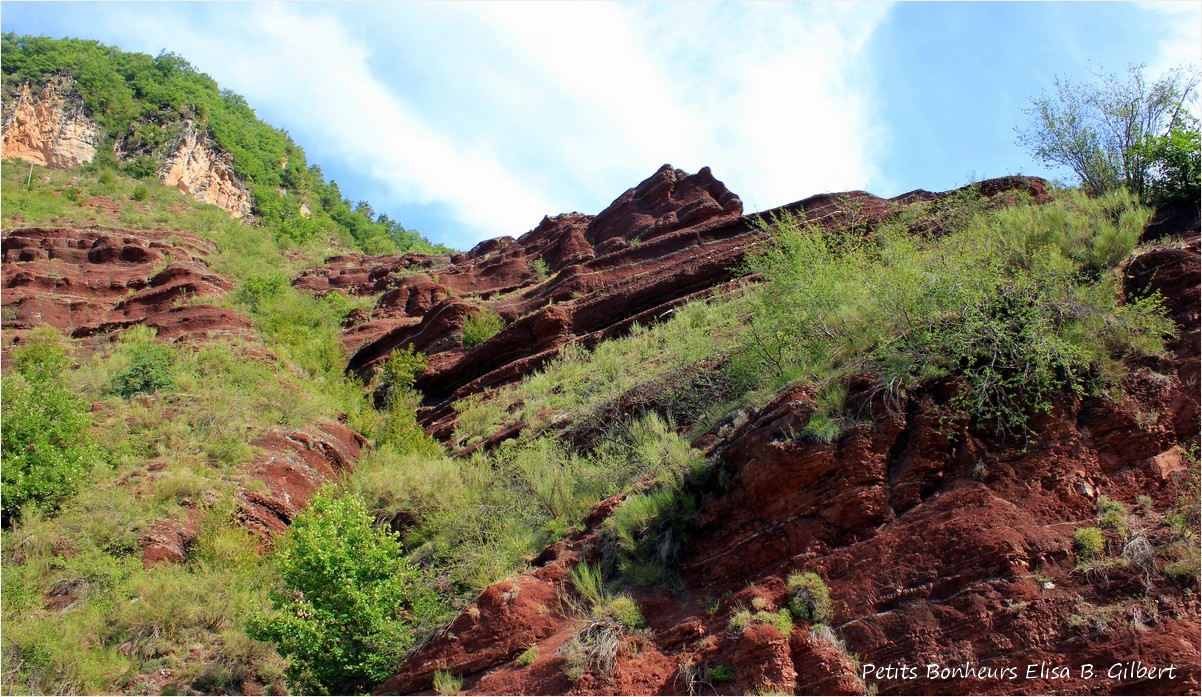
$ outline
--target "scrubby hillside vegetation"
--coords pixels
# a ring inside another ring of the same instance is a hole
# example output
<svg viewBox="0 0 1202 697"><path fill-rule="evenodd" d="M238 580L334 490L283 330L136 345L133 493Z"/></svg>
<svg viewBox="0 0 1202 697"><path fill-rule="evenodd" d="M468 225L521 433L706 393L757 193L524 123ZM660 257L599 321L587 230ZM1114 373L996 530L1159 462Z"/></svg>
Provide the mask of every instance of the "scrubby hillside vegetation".
<svg viewBox="0 0 1202 697"><path fill-rule="evenodd" d="M294 146L263 130L238 175L313 204L310 217L260 206L245 220L142 174L136 158L59 170L3 161L3 691L7 693L477 693L594 694L1198 692L1199 660L1199 238L1197 197L1152 203L1119 188L1092 196L1026 176L992 179L940 194L918 191L887 200L862 192L822 195L755 215L707 169L693 175L665 166L598 214L549 216L524 236L485 241L467 253L363 254L364 237L307 193L328 185L300 160L307 190L290 184ZM59 71L110 96L159 74L166 98L84 101L115 140L185 103L186 119L239 107L176 58L121 55L94 44L5 37L5 89ZM928 674L925 665L1026 671L1027 663L1074 667L1069 678L986 679ZM1104 676L1111 663L1138 660L1174 674ZM331 234L292 235L298 220L316 221ZM884 666L919 666L918 678L904 678ZM150 129L147 154L172 137ZM10 69L9 41L29 60ZM273 143L282 142L288 164L278 172ZM223 142L220 114L206 127Z"/></svg>

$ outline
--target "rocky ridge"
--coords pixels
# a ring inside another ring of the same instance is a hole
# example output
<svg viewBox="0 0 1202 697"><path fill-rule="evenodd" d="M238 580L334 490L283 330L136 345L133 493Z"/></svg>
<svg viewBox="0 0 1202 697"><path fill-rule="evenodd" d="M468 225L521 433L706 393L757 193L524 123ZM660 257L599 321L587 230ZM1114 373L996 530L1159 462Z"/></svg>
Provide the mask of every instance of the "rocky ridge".
<svg viewBox="0 0 1202 697"><path fill-rule="evenodd" d="M455 424L454 402L516 381L555 357L563 345L576 342L586 347L622 334L636 322L648 324L670 315L678 305L740 284L742 256L764 239L763 224L780 215L801 215L822 225L872 224L910 202L938 196L919 190L886 200L861 191L819 195L769 211L743 216L742 201L706 168L692 176L667 164L595 216L573 213L544 218L537 227L517 238L503 237L483 242L465 254L337 257L298 276L293 285L318 294L336 290L355 295L380 295L370 315L353 318L343 342L353 353L348 368L368 380L393 350L409 346L426 354L431 368L418 377L417 388L426 396L418 418L438 439L449 439ZM498 314L507 324L497 335L469 351L459 338L469 317L485 308ZM979 189L989 197L1020 190L1038 199L1044 195L1042 180L1011 176L980 183Z"/></svg>
<svg viewBox="0 0 1202 697"><path fill-rule="evenodd" d="M213 242L179 231L57 227L9 229L1 233L2 264L4 353L21 344L35 327L49 326L95 347L111 339L118 330L138 325L155 328L159 341L179 342L190 346L237 341L253 344L258 360L273 361L277 358L258 341L249 316L212 303L233 288L233 282L210 269L203 259L217 250ZM278 429L253 436L249 444L260 453L242 471L243 480L264 482L263 488L242 487L237 519L264 539L282 531L321 486L341 478L354 465L366 443L362 435L338 423L318 423L306 429ZM160 520L140 535L143 563L183 562L205 516L203 502L194 501L184 517ZM143 486L151 486L158 476L152 468Z"/></svg>
<svg viewBox="0 0 1202 697"><path fill-rule="evenodd" d="M21 86L15 100L5 106L2 127L2 157L19 159L43 166L59 169L75 167L91 162L101 141L101 131L99 126L88 114L71 78L59 77L47 81L39 90L27 83Z"/></svg>
<svg viewBox="0 0 1202 697"><path fill-rule="evenodd" d="M233 287L232 281L211 271L200 257L216 250L212 243L187 233L164 231L139 231L108 228L28 228L3 231L3 328L11 343L19 343L23 335L36 326L48 325L79 339L138 324L153 326L164 340L215 334L252 336L249 319L242 313L195 300L220 296Z"/></svg>
<svg viewBox="0 0 1202 697"><path fill-rule="evenodd" d="M810 694L967 694L1111 693L1190 694L1199 691L1199 605L1195 595L1183 594L1160 558L1144 556L1114 535L1105 542L1125 563L1087 574L1074 564L1073 531L1093 518L1102 499L1142 502L1130 513L1136 540L1167 538L1165 512L1195 485L1197 465L1179 444L1196 440L1199 428L1199 231L1196 206L1160 210L1145 236L1156 241L1124 266L1127 293L1160 292L1180 332L1169 360L1135 368L1124 385L1127 400L1063 397L1031 427L1040 437L1023 448L972 428L948 403L956 384L934 385L897 406L870 390L871 375L852 385L848 401L866 417L831 444L795 440L816 407L805 388L783 393L735 428L715 429L694 442L719 463L693 493L702 503L678 560L680 588L633 591L649 627L627 638L608 677L589 671L578 683L565 677L560 650L581 627L582 618L564 600L574 594L566 572L581 560L599 563L599 530L622 497L600 503L582 527L531 560L531 570L491 586L378 690L383 695L428 690L436 670L463 677L466 694L741 694L764 689ZM435 395L424 414L436 435L447 431L439 400L454 399L515 378L560 344L615 330L621 322L578 320L589 295L534 312L541 324L518 314L555 291L533 288L498 300L487 290L472 299L523 317L471 352L432 340L419 345L435 321L454 328L467 299L433 302L422 320L398 320L393 334L365 343L352 367L365 368L384 347L411 341L435 356L423 382ZM490 262L512 270L501 288L522 282L519 264L497 260L510 246L546 252L536 239L570 240L584 260L560 267L548 286L586 277L589 268L622 269L621 259L644 253L622 236L588 235L593 218L576 214L549 220L515 242L487 243L449 262L441 278L459 279L461 292L472 292L472 266ZM681 258L722 249L728 264L758 239L751 221L718 204L719 213L685 232L669 223L656 229L664 246L646 258L666 280L651 294L664 305L689 296L705 277L713 287L731 280L730 266L708 275ZM827 581L835 607L830 629L805 624L787 638L768 623L732 630L729 618L741 608L777 609L787 605L786 577L793 571L814 571ZM814 219L846 213L849 198L868 227L899 204L934 195L918 191L888 202L857 192L787 206ZM637 295L635 277L600 285L613 306ZM1013 178L982 183L994 196L1016 187L1040 194L1038 181ZM399 277L407 303L428 282ZM719 665L730 669L729 683L707 677ZM384 321L392 310L378 306L370 321ZM662 169L652 180L682 179ZM1139 667L1175 668L1150 675ZM312 271L297 284L316 284Z"/></svg>
<svg viewBox="0 0 1202 697"><path fill-rule="evenodd" d="M26 83L21 86L14 103L5 105L2 131L3 157L22 160L55 169L68 169L90 163L95 157L103 139L101 127L88 113L72 78L58 75L39 87ZM156 172L159 180L199 200L219 207L235 218L245 218L252 213L252 199L249 189L235 174L230 155L217 148L206 132L196 129L192 120L184 120L180 134L157 157L162 161ZM132 154L124 152L120 140L112 147L118 159L125 159Z"/></svg>

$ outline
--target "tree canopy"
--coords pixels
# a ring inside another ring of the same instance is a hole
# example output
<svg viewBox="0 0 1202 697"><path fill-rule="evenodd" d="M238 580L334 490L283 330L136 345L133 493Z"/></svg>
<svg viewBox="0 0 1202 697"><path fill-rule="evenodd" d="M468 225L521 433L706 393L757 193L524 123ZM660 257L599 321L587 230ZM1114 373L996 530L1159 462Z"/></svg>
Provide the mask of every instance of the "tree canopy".
<svg viewBox="0 0 1202 697"><path fill-rule="evenodd" d="M1018 129L1018 142L1044 163L1070 168L1079 178L1081 186L1090 194L1099 195L1122 187L1145 200L1198 195L1198 120L1188 110L1197 93L1198 74L1178 67L1151 81L1144 73L1145 65L1130 65L1125 77L1094 71L1095 82L1078 84L1066 78L1054 78L1055 94L1042 93L1025 111L1031 121L1026 129Z"/></svg>

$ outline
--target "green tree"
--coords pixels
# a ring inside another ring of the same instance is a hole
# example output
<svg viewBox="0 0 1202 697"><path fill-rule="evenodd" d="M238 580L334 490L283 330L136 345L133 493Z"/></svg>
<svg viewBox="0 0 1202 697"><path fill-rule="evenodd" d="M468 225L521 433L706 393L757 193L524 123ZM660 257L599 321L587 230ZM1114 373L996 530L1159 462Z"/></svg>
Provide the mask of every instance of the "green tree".
<svg viewBox="0 0 1202 697"><path fill-rule="evenodd" d="M1150 173L1149 190L1152 199L1160 202L1176 200L1197 200L1202 182L1202 143L1200 139L1198 120L1187 115L1183 126L1174 128L1167 134L1147 139L1141 147L1142 156L1153 165Z"/></svg>
<svg viewBox="0 0 1202 697"><path fill-rule="evenodd" d="M1171 70L1152 82L1144 76L1144 65L1131 65L1124 77L1097 72L1093 83L1075 83L1066 78L1054 78L1055 95L1043 93L1024 111L1031 121L1026 129L1017 129L1018 142L1044 163L1069 168L1078 176L1082 187L1093 196L1112 191L1122 186L1146 201L1149 197L1149 186L1164 163L1157 159L1159 151L1147 146L1149 142L1183 129L1189 132L1191 124L1188 109L1198 84L1198 75L1181 68ZM1198 132L1194 121L1192 131Z"/></svg>
<svg viewBox="0 0 1202 697"><path fill-rule="evenodd" d="M0 489L0 507L6 524L18 515L22 506L31 503L48 510L55 509L73 494L94 463L102 458L102 451L87 430L91 424L86 404L64 385L60 376L68 361L66 352L57 333L51 330L38 330L29 344L13 351L17 374L3 377L2 478Z"/></svg>
<svg viewBox="0 0 1202 697"><path fill-rule="evenodd" d="M152 394L161 390L173 389L176 385L173 373L174 353L170 346L150 341L146 341L135 346L131 354L131 365L126 369L114 375L108 388L117 395L127 399L140 394Z"/></svg>
<svg viewBox="0 0 1202 697"><path fill-rule="evenodd" d="M441 609L433 591L421 582L418 570L403 557L401 546L393 533L373 527L366 505L358 496L341 496L328 488L314 496L308 509L296 518L278 546L273 560L282 583L270 593L275 613L252 620L251 633L256 639L274 641L289 662L287 674L293 689L301 693L355 694L386 679L421 635L432 627Z"/></svg>

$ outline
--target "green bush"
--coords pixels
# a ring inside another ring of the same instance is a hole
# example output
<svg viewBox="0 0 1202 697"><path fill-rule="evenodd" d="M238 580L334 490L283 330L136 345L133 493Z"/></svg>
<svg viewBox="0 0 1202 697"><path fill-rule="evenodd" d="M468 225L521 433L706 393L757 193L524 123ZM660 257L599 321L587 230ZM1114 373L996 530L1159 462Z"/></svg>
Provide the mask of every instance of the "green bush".
<svg viewBox="0 0 1202 697"><path fill-rule="evenodd" d="M1111 499L1105 496L1099 496L1097 503L1098 518L1101 527L1111 530L1125 537L1127 534L1128 512L1126 505L1121 502Z"/></svg>
<svg viewBox="0 0 1202 697"><path fill-rule="evenodd" d="M505 325L503 319L489 308L483 308L467 318L462 333L462 344L465 349L470 349L488 340L501 331Z"/></svg>
<svg viewBox="0 0 1202 697"><path fill-rule="evenodd" d="M252 620L251 633L254 638L273 641L289 661L288 678L294 691L310 693L352 694L386 679L441 612L433 591L424 585L417 570L403 558L399 542L391 532L374 528L364 503L355 496L338 497L330 488L316 494L307 509L294 520L287 534L279 541L273 562L283 584L270 593L275 612Z"/></svg>
<svg viewBox="0 0 1202 697"><path fill-rule="evenodd" d="M826 584L820 576L813 572L792 572L787 579L787 588L789 595L789 608L795 617L818 623L829 623L833 618L834 607Z"/></svg>
<svg viewBox="0 0 1202 697"><path fill-rule="evenodd" d="M1197 120L1186 114L1183 126L1174 128L1168 133L1146 140L1140 147L1142 157L1153 164L1150 174L1149 189L1152 200L1162 202L1179 200L1196 202L1202 182L1202 141Z"/></svg>
<svg viewBox="0 0 1202 697"><path fill-rule="evenodd" d="M113 376L109 386L110 391L125 399L141 394L153 394L160 391L174 389L175 379L173 374L174 352L170 346L152 341L136 344L131 354L131 363L129 367Z"/></svg>
<svg viewBox="0 0 1202 697"><path fill-rule="evenodd" d="M831 443L838 437L841 432L841 428L839 424L834 421L824 413L815 412L808 421L803 430L803 435L811 439L824 443Z"/></svg>
<svg viewBox="0 0 1202 697"><path fill-rule="evenodd" d="M1105 542L1103 531L1096 527L1085 527L1076 529L1074 536L1074 547L1080 562L1089 562L1102 556L1105 548Z"/></svg>
<svg viewBox="0 0 1202 697"><path fill-rule="evenodd" d="M621 594L612 599L604 609L604 613L614 618L628 629L639 629L645 625L645 620L636 602L629 595Z"/></svg>
<svg viewBox="0 0 1202 697"><path fill-rule="evenodd" d="M289 280L287 276L277 273L253 275L240 285L235 295L236 299L247 307L252 314L262 311L270 302L283 296L289 288Z"/></svg>
<svg viewBox="0 0 1202 697"><path fill-rule="evenodd" d="M417 376L428 368L428 364L425 355L414 350L412 344L402 349L393 350L381 366L380 379L382 388L389 394L399 393L413 388Z"/></svg>
<svg viewBox="0 0 1202 697"><path fill-rule="evenodd" d="M706 670L706 674L709 679L714 682L729 682L734 679L735 675L733 669L723 663Z"/></svg>
<svg viewBox="0 0 1202 697"><path fill-rule="evenodd" d="M780 632L783 637L788 638L792 633L794 626L793 618L789 610L782 610L778 612L771 612L762 610L755 613L752 618L753 624L770 625L774 627Z"/></svg>
<svg viewBox="0 0 1202 697"><path fill-rule="evenodd" d="M545 280L549 275L549 269L547 263L541 258L537 258L529 262L530 269L541 279Z"/></svg>
<svg viewBox="0 0 1202 697"><path fill-rule="evenodd" d="M54 510L73 494L95 464L103 458L103 452L88 431L91 424L87 403L75 395L63 382L61 373L68 363L66 351L58 334L50 330L37 330L28 344L13 350L13 360L18 374L3 377L2 462L0 496L5 522L17 517L23 505L32 504L47 510Z"/></svg>
<svg viewBox="0 0 1202 697"><path fill-rule="evenodd" d="M742 608L735 611L728 620L727 629L733 635L739 635L751 625L753 616L751 611L745 608Z"/></svg>
<svg viewBox="0 0 1202 697"><path fill-rule="evenodd" d="M132 189L131 198L133 201L142 202L146 200L149 196L149 190L143 185L139 184Z"/></svg>
<svg viewBox="0 0 1202 697"><path fill-rule="evenodd" d="M535 645L531 645L518 656L517 663L520 667L528 667L532 665L538 660L540 653L539 648Z"/></svg>
<svg viewBox="0 0 1202 697"><path fill-rule="evenodd" d="M1115 379L1121 356L1157 354L1174 328L1155 297L1125 302L1115 269L1135 246L1149 213L1123 192L1097 199L1069 194L1048 205L1021 204L998 210L979 208L972 218L946 221L961 226L936 237L915 236L909 228L925 220L925 207L917 204L869 236L825 229L785 215L775 222L775 242L748 260L748 270L761 273L768 283L756 297L757 305L734 365L772 388L796 379L819 382L844 373L875 373L879 392L896 408L917 385L953 375L965 381L955 403L999 435L1029 436L1028 421L1036 413L1049 410L1055 393L1083 393ZM834 426L819 417L807 435L826 438L834 434Z"/></svg>

